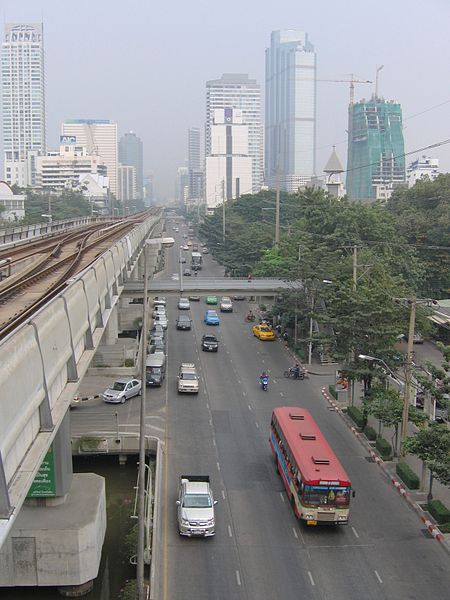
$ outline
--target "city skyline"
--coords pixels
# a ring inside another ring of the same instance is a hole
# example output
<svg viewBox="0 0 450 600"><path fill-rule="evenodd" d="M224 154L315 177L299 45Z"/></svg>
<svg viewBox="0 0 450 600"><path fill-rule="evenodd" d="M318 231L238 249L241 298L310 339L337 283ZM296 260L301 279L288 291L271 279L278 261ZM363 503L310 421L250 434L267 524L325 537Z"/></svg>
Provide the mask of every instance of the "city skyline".
<svg viewBox="0 0 450 600"><path fill-rule="evenodd" d="M219 17L218 11L202 1L188 7L180 2L175 3L176 19L161 5L145 6L134 0L128 4L134 27L125 27L128 21L121 8L101 0L93 6L82 0L75 6L63 6L53 1L46 2L43 8L28 0L20 3L4 0L3 22L44 22L46 63L47 147L54 150L58 145L60 123L73 115L89 118L107 118L117 123L120 134L130 130L138 131L145 147L144 173L153 172L158 197L173 197L173 180L178 166L184 164L187 157L186 128L204 123L204 82L223 73L246 73L264 84L264 53L272 30L293 28L308 32L318 57L317 112L317 175L321 174L334 144L341 159L346 157L349 84L320 81L324 79L348 79L351 72L362 79L375 80L376 67L385 64L379 80L379 96L399 101L403 107L406 152L416 151L411 160L424 153L419 149L447 138L441 127L450 117L450 100L442 73L446 72L445 58L450 48L445 26L450 16L450 5L443 0L434 0L427 4L426 15L431 25L417 36L417 14L423 14L424 6L416 0L391 3L380 0L377 13L368 15L355 0L348 0L345 12L331 2L305 7L300 12L295 1L282 1L276 6L261 7L252 1L243 5L230 0L229 11ZM442 146L432 150L444 172L450 170L450 147ZM370 99L375 85L356 85L355 100ZM67 34L84 41L73 53L67 44ZM103 27L93 30L91 25L98 18ZM88 8L91 19L85 21L84 10ZM168 51L169 38L177 52ZM239 20L231 18L239 8ZM121 86L113 73L120 73ZM227 43L232 26L232 43ZM385 10L389 9L389 19L384 18ZM326 3L327 20L323 18Z"/></svg>

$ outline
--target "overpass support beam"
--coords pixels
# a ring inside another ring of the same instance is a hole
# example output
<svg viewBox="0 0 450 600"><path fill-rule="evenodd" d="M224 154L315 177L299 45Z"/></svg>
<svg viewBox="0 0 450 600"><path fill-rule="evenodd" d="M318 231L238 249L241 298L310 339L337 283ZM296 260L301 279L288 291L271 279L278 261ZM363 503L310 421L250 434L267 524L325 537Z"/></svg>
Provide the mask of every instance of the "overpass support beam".
<svg viewBox="0 0 450 600"><path fill-rule="evenodd" d="M105 345L113 345L117 342L118 336L119 327L118 310L117 305L115 305L112 310L105 328L104 339Z"/></svg>

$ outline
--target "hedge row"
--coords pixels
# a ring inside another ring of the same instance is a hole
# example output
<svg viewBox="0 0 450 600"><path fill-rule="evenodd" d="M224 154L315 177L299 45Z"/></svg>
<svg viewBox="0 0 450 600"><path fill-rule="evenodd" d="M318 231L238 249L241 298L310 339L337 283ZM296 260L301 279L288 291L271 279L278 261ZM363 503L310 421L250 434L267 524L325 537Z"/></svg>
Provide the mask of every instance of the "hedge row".
<svg viewBox="0 0 450 600"><path fill-rule="evenodd" d="M335 388L335 385L330 384L328 388L329 389L329 393L333 396L335 400L338 400L338 395Z"/></svg>
<svg viewBox="0 0 450 600"><path fill-rule="evenodd" d="M365 427L366 423L366 419L363 414L357 407L353 406L349 406L347 409L347 413L357 426L362 429Z"/></svg>
<svg viewBox="0 0 450 600"><path fill-rule="evenodd" d="M366 426L364 429L364 433L368 440L373 441L375 441L377 438L377 433L371 426L367 425Z"/></svg>
<svg viewBox="0 0 450 600"><path fill-rule="evenodd" d="M376 441L376 447L384 460L391 460L392 456L392 449L391 445L388 441L381 437L378 437Z"/></svg>
<svg viewBox="0 0 450 600"><path fill-rule="evenodd" d="M439 500L431 500L427 506L428 510L433 517L439 525L444 524L450 524L450 512L448 508Z"/></svg>
<svg viewBox="0 0 450 600"><path fill-rule="evenodd" d="M399 462L396 466L396 472L397 474L409 489L414 490L420 488L420 482L419 478L416 474L410 467L407 463Z"/></svg>

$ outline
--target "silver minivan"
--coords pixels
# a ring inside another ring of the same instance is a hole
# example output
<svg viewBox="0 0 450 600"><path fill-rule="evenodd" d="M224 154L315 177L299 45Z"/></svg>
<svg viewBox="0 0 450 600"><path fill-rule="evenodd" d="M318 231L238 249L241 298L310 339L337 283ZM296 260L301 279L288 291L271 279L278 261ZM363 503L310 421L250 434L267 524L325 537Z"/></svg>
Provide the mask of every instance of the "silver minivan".
<svg viewBox="0 0 450 600"><path fill-rule="evenodd" d="M156 352L153 354L148 354L146 361L146 384L150 386L161 386L165 376L166 360L165 354L162 352Z"/></svg>

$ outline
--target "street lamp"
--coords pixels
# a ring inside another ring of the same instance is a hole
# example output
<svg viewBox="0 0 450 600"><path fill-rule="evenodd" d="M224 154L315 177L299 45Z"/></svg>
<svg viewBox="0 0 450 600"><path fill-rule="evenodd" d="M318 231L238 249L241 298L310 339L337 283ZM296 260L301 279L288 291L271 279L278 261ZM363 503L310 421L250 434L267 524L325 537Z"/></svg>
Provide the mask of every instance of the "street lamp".
<svg viewBox="0 0 450 600"><path fill-rule="evenodd" d="M394 380L403 388L405 387L405 383L401 380L397 378L395 374L385 362L385 361L379 358L363 354L359 354L358 357L359 359L364 360L371 362L378 362L383 365L383 366L389 373Z"/></svg>
<svg viewBox="0 0 450 600"><path fill-rule="evenodd" d="M174 238L170 237L164 238L153 238L145 240L143 252L144 252L144 288L143 309L141 339L141 394L139 424L139 459L138 482L138 532L137 555L137 577L138 599L144 600L145 596L144 579L145 511L145 414L146 392L146 372L145 374L147 333L148 274L147 246L152 246L158 248L168 248L174 246Z"/></svg>

